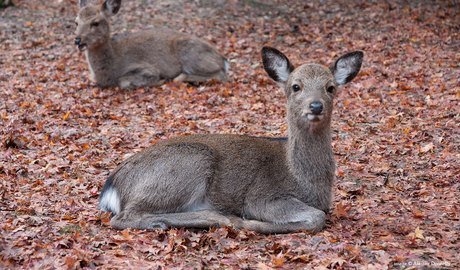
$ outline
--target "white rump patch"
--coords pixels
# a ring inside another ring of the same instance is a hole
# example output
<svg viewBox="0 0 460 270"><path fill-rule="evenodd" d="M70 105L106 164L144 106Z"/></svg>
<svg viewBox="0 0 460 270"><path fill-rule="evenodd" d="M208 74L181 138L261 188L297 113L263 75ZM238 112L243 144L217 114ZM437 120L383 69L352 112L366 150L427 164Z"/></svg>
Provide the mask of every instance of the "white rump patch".
<svg viewBox="0 0 460 270"><path fill-rule="evenodd" d="M119 214L121 206L120 203L120 198L117 192L114 187L109 187L104 193L100 201L100 209L106 212L111 212L115 214Z"/></svg>

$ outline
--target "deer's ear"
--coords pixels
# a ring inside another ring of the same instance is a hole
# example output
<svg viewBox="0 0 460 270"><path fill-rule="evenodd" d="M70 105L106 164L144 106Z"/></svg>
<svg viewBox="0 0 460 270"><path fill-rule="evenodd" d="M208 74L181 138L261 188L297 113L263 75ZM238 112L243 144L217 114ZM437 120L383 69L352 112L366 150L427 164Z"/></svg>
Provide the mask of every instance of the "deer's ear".
<svg viewBox="0 0 460 270"><path fill-rule="evenodd" d="M87 0L79 0L79 7L82 8L87 5Z"/></svg>
<svg viewBox="0 0 460 270"><path fill-rule="evenodd" d="M285 83L288 79L290 74L294 69L294 67L286 56L278 50L274 48L268 47L262 47L262 56L264 68L268 75L275 81L279 83Z"/></svg>
<svg viewBox="0 0 460 270"><path fill-rule="evenodd" d="M338 58L334 64L330 69L334 76L335 80L338 85L342 85L347 83L351 81L358 73L361 67L363 58L363 52L359 51L348 53Z"/></svg>
<svg viewBox="0 0 460 270"><path fill-rule="evenodd" d="M103 4L102 5L102 12L110 16L117 14L120 9L121 5L121 0L105 0Z"/></svg>

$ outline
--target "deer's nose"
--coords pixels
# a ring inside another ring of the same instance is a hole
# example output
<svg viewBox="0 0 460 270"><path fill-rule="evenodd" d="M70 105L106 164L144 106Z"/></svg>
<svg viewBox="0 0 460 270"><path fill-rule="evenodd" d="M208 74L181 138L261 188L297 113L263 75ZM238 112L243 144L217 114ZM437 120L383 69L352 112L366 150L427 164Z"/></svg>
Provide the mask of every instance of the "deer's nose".
<svg viewBox="0 0 460 270"><path fill-rule="evenodd" d="M75 40L75 45L80 45L81 41L81 38L80 37L76 37Z"/></svg>
<svg viewBox="0 0 460 270"><path fill-rule="evenodd" d="M312 113L312 114L317 115L321 114L321 113L323 110L323 105L322 103L318 101L315 101L311 103L310 106L309 106Z"/></svg>

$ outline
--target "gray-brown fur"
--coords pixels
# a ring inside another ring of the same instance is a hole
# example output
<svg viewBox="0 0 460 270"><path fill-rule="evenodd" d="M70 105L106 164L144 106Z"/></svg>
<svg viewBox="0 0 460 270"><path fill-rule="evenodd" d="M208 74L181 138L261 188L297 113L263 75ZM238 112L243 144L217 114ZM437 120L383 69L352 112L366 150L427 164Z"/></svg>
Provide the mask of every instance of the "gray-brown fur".
<svg viewBox="0 0 460 270"><path fill-rule="evenodd" d="M215 225L222 225L249 229L264 233L286 233L301 230L316 232L323 228L326 214L329 210L335 167L331 144L330 127L333 99L336 94L337 78L342 82L346 79L351 80L361 67L362 53L338 60L339 64L346 60L353 60L346 69L332 70L317 64L302 65L291 72L291 65L282 53L272 48L265 47L262 52L265 69L285 90L287 97L288 140L281 140L235 135L195 135L175 138L161 142L123 162L110 176L101 194L100 201L101 209L115 213L111 221L112 226L117 229L132 228L149 229L175 227L188 227L205 228ZM323 106L321 113L310 105L314 102L321 102ZM294 84L301 85L301 89L293 90Z"/></svg>
<svg viewBox="0 0 460 270"><path fill-rule="evenodd" d="M110 30L110 16L116 14L120 8L121 0L107 0L101 5L95 5L89 4L85 1L80 1L80 10L76 20L77 26L75 43L81 51L85 51L90 71L91 80L95 81L101 87L118 86L122 88L132 88L150 85L158 85L170 80L193 82L199 82L214 79L223 81L227 80L227 60L208 43L195 37L163 28L155 28L135 33L126 33L117 37L111 37Z"/></svg>

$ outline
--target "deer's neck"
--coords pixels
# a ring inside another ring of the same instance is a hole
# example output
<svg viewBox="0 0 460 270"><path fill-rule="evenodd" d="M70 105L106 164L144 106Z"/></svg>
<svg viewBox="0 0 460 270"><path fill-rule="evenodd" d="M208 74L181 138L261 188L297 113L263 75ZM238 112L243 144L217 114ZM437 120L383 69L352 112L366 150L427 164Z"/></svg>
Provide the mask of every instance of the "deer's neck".
<svg viewBox="0 0 460 270"><path fill-rule="evenodd" d="M331 195L331 190L334 178L335 170L335 163L332 151L330 129L329 122L325 127L318 131L314 132L307 130L303 130L297 127L290 125L289 130L287 150L287 156L290 170L300 188L304 191L304 197L302 199L312 206L320 209L324 211L328 211L330 205Z"/></svg>
<svg viewBox="0 0 460 270"><path fill-rule="evenodd" d="M88 62L91 75L91 80L95 82L101 86L109 86L115 84L114 79L114 71L115 61L114 50L110 41L109 41L97 47L91 48L86 51L86 57Z"/></svg>

